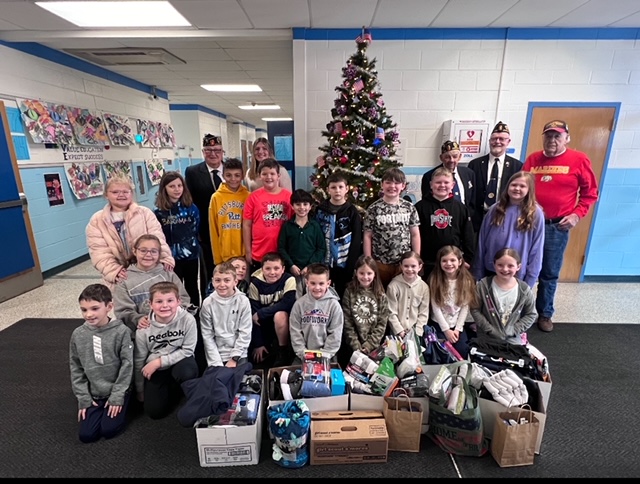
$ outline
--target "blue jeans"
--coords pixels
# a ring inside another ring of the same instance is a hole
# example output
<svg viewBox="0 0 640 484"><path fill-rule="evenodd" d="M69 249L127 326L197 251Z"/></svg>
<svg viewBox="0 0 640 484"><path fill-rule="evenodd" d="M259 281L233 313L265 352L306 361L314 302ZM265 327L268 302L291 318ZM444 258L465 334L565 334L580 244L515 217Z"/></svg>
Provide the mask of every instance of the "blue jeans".
<svg viewBox="0 0 640 484"><path fill-rule="evenodd" d="M545 235L543 253L542 267L539 275L536 302L536 309L539 316L551 318L554 313L554 299L560 272L562 267L564 254L569 238L569 231L560 229L557 224L545 224Z"/></svg>

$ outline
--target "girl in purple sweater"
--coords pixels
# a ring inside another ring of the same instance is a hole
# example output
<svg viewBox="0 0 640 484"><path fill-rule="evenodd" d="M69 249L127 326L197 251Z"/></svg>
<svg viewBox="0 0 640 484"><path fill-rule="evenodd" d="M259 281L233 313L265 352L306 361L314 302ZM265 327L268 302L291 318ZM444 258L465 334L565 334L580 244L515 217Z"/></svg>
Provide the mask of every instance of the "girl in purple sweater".
<svg viewBox="0 0 640 484"><path fill-rule="evenodd" d="M511 176L508 182L507 189L503 191L498 202L492 206L484 218L478 236L478 244L472 271L477 282L486 276L495 274L493 260L496 253L500 250L508 247L516 250L521 256L521 267L516 276L532 288L536 282L541 269L544 239L544 217L542 209L536 202L533 176L528 172L520 171Z"/></svg>

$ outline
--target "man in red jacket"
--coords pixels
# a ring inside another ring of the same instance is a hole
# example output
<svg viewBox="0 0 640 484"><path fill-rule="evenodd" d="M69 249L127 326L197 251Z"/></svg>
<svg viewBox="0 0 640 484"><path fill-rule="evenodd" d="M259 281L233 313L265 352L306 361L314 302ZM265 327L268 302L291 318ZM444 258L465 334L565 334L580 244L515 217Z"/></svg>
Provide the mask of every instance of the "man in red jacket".
<svg viewBox="0 0 640 484"><path fill-rule="evenodd" d="M570 141L568 124L561 120L554 120L546 124L543 129L543 150L529 155L526 159L522 170L534 174L536 197L545 214L545 236L542 266L538 281L536 304L538 315L537 325L540 330L547 332L553 331L552 317L554 312L554 298L566 248L569 237L569 231L587 214L589 209L598 200L598 188L596 178L591 166L591 162L585 153L570 149L566 146Z"/></svg>

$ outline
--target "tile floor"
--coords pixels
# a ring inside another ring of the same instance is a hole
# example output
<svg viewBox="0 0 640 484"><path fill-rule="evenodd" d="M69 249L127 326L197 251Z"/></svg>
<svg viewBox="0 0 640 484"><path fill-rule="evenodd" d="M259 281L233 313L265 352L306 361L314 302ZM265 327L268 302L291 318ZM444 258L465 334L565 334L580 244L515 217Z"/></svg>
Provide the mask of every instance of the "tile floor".
<svg viewBox="0 0 640 484"><path fill-rule="evenodd" d="M556 297L556 313L553 320L559 323L607 323L640 324L640 283L560 283ZM77 298L86 285L100 281L100 277L88 260L43 281L44 285L34 290L0 304L0 331L24 318L81 318Z"/></svg>

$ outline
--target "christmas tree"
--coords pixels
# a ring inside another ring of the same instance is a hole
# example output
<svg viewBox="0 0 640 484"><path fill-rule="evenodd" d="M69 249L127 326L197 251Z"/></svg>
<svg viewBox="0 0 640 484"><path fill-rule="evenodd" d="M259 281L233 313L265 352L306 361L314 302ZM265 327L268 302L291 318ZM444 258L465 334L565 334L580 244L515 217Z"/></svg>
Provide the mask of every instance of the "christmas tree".
<svg viewBox="0 0 640 484"><path fill-rule="evenodd" d="M312 193L319 202L329 197L327 190L327 178L333 171L341 171L346 175L349 185L349 199L357 206L364 209L380 197L382 173L389 168L403 165L394 159L400 134L395 130L397 125L386 112L385 105L378 87L377 73L375 69L376 59L369 60L365 52L372 39L369 32L363 28L362 34L356 39L357 51L350 57L342 71L343 83L335 88L338 94L331 112L333 118L322 133L328 142L319 148L324 153L317 158L310 180L313 186Z"/></svg>

